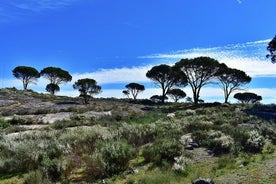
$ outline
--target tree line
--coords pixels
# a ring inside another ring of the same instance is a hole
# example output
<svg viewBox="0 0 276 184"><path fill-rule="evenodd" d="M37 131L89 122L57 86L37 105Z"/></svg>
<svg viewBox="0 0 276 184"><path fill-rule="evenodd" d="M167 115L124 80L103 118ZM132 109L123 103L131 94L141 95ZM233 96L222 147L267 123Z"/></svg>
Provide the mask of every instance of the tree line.
<svg viewBox="0 0 276 184"><path fill-rule="evenodd" d="M47 67L43 69L39 72L34 68L29 66L18 66L13 69L12 73L13 73L14 77L21 80L23 84L23 90L27 90L28 85L31 83L36 83L36 82L39 77L43 77L47 79L49 82L46 86L45 90L51 94L53 95L57 92L61 90L60 89L59 85L63 83L69 82L73 79L69 72L57 67ZM97 85L97 82L93 79L86 78L84 79L80 79L73 84L73 89L78 89L80 93L80 98L81 96L84 100L84 104L88 104L89 100L93 95L98 94L101 92L101 86Z"/></svg>
<svg viewBox="0 0 276 184"><path fill-rule="evenodd" d="M193 98L189 98L190 102L192 99L195 105L201 101L200 96L201 89L208 84L218 84L223 89L224 97L224 103L228 103L229 98L232 93L243 89L243 87L251 81L251 77L249 76L243 71L236 69L227 67L225 64L221 63L214 59L209 57L199 57L191 59L182 59L171 66L163 64L152 67L145 75L154 82L157 87L161 88L163 94L151 96L151 99L155 101L161 101L163 104L169 95L176 103L180 99L186 97L186 93L179 88L189 85L192 88ZM35 83L39 77L45 77L49 82L45 88L46 91L53 95L60 90L59 84L69 82L73 79L69 72L57 67L47 67L38 72L35 68L28 66L16 66L12 72L15 77L23 82L23 89L27 90L29 83ZM84 78L86 79L80 79L73 84L73 88L79 90L80 94L79 96L83 98L86 105L92 96L101 93L101 88L94 79ZM126 85L127 90L122 90L123 94L130 98L131 95L134 100L136 100L139 93L145 90L144 85L133 82ZM261 101L262 97L250 92L238 93L233 96L242 103L255 103ZM272 63L276 63L276 35L268 44L267 49L269 53L266 58L270 58Z"/></svg>
<svg viewBox="0 0 276 184"><path fill-rule="evenodd" d="M155 101L161 101L163 104L169 95L176 103L180 99L186 97L186 93L179 88L189 85L191 87L193 94L193 102L197 105L200 101L200 91L205 85L213 83L218 83L223 90L225 99L224 103L228 103L229 96L233 91L241 90L243 86L251 81L251 77L244 72L237 69L228 68L225 64L221 64L215 59L208 57L199 57L191 59L183 59L171 66L163 64L152 67L145 75L150 79L162 90L162 96L155 95L150 98ZM12 71L14 76L22 81L24 90L27 90L28 85L35 82L40 76L46 78L49 82L44 89L53 95L60 90L59 84L63 83L70 82L72 78L69 72L57 67L47 67L38 72L35 68L28 66L17 66ZM101 93L101 88L94 79L84 78L86 79L80 79L73 84L73 88L79 90L80 94L83 99L85 104L89 104L89 100L94 95ZM126 85L127 90L122 90L123 94L136 100L139 93L145 90L145 86L134 82ZM241 100L241 102L256 102L262 99L260 98L251 101ZM243 99L243 95L236 95L235 98L239 99ZM254 98L251 94L250 99Z"/></svg>

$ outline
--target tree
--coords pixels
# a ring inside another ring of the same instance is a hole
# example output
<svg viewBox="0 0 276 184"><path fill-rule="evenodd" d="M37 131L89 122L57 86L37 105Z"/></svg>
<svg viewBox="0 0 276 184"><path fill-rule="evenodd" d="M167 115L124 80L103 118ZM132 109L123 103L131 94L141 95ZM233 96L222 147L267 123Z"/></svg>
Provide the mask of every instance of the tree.
<svg viewBox="0 0 276 184"><path fill-rule="evenodd" d="M276 63L276 35L268 44L267 49L269 52L270 53L265 56L268 58L270 58L272 63Z"/></svg>
<svg viewBox="0 0 276 184"><path fill-rule="evenodd" d="M236 93L234 96L234 98L238 100L242 103L256 103L262 100L262 97L254 93L248 92L244 92L246 93Z"/></svg>
<svg viewBox="0 0 276 184"><path fill-rule="evenodd" d="M101 91L101 87L97 85L97 82L93 79L86 78L84 79L80 79L74 83L73 87L74 89L78 89L80 93L80 98L81 96L84 100L84 103L87 104L88 104L90 98L92 98L92 96L100 93Z"/></svg>
<svg viewBox="0 0 276 184"><path fill-rule="evenodd" d="M186 96L186 94L183 90L179 89L172 89L168 91L167 95L171 97L175 102L178 102L179 99L187 97Z"/></svg>
<svg viewBox="0 0 276 184"><path fill-rule="evenodd" d="M145 89L144 85L143 85L136 83L130 83L125 86L131 94L132 95L134 100L138 99L137 98L137 95L141 92L145 90Z"/></svg>
<svg viewBox="0 0 276 184"><path fill-rule="evenodd" d="M159 102L163 103L165 103L161 101L163 100L167 100L168 98L166 95L165 98L163 96L159 95L154 95L150 97L150 101L151 100L156 103L161 103Z"/></svg>
<svg viewBox="0 0 276 184"><path fill-rule="evenodd" d="M184 75L186 79L187 77L187 82L191 87L192 88L194 104L198 104L200 93L201 88L206 85L211 83L213 79L217 76L219 69L220 65L218 61L209 57L197 57L199 58L189 59L182 59L178 62L177 62L173 68L178 71L181 75Z"/></svg>
<svg viewBox="0 0 276 184"><path fill-rule="evenodd" d="M186 82L186 78L183 78L183 76L178 76L178 72L177 74L170 66L164 64L160 64L162 65L155 66L149 70L146 74L147 77L154 81L156 85L162 89L162 97L161 102L164 104L167 93L172 87L177 86L185 86Z"/></svg>
<svg viewBox="0 0 276 184"><path fill-rule="evenodd" d="M59 88L59 85L64 82L64 83L69 82L72 80L72 76L70 75L68 71L62 70L61 68L53 67L46 67L48 68L44 68L40 73L40 75L44 77L50 81L50 82L47 86L49 87L45 89L52 94L54 95L57 90L53 90ZM58 85L58 88L57 87Z"/></svg>
<svg viewBox="0 0 276 184"><path fill-rule="evenodd" d="M225 64L221 64L220 70L219 73L217 77L220 82L222 88L224 92L225 102L223 103L228 103L228 100L231 93L235 91L243 89L240 87L250 82L251 81L251 77L249 76L244 72L240 70L236 69L228 68Z"/></svg>
<svg viewBox="0 0 276 184"><path fill-rule="evenodd" d="M128 97L126 98L131 98L129 97L130 93L129 90L123 90L122 93Z"/></svg>
<svg viewBox="0 0 276 184"><path fill-rule="evenodd" d="M22 81L23 83L23 89L26 90L27 90L28 84L32 83L36 83L35 82L40 76L39 72L34 68L33 67L23 66L18 66L14 68L12 72L15 78L16 78Z"/></svg>
<svg viewBox="0 0 276 184"><path fill-rule="evenodd" d="M55 94L55 93L60 91L60 87L56 84L50 83L51 84L47 84L46 88L45 88L47 92L50 92L51 94Z"/></svg>

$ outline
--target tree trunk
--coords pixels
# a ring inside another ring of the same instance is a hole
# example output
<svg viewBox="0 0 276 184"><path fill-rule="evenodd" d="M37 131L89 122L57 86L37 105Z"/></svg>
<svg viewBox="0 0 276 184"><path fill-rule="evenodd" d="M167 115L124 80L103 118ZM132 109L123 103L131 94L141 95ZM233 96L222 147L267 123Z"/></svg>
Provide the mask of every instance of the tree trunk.
<svg viewBox="0 0 276 184"><path fill-rule="evenodd" d="M27 82L23 82L23 89L26 90L27 90L28 83Z"/></svg>
<svg viewBox="0 0 276 184"><path fill-rule="evenodd" d="M166 94L165 93L165 89L163 85L162 87L162 97L161 101L162 99L161 103L164 104L165 102L165 98Z"/></svg>
<svg viewBox="0 0 276 184"><path fill-rule="evenodd" d="M225 97L225 102L223 103L228 103L229 95L227 93Z"/></svg>

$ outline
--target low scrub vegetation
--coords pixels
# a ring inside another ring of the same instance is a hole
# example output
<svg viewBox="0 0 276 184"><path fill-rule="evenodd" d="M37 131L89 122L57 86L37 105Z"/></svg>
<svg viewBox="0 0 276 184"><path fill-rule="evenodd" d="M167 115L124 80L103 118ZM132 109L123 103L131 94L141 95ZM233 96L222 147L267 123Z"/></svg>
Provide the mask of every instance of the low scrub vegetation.
<svg viewBox="0 0 276 184"><path fill-rule="evenodd" d="M104 181L108 183L188 183L200 177L206 177L216 181L231 171L246 167L250 168L251 163L255 163L256 157L261 157L265 160L275 159L276 128L274 123L246 113L253 105L202 105L193 106L189 104L177 105L172 104L161 106L153 106L147 111L135 111L128 109L130 104L123 102L112 111L112 115L91 119L84 116L72 116L71 120L61 121L56 122L42 130L22 131L11 133L11 127L19 127L24 124L26 126L35 124L38 122L25 122L20 119L0 120L1 133L0 138L0 180L6 181L17 180L17 183L100 183ZM272 176L268 181L275 181ZM103 109L107 108L102 105Z"/></svg>

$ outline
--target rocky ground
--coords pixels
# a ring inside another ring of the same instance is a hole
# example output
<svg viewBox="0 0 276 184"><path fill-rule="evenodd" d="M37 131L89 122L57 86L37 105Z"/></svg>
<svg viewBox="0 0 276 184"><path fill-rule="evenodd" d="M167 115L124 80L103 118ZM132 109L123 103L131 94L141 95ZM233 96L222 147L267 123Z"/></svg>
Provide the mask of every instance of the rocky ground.
<svg viewBox="0 0 276 184"><path fill-rule="evenodd" d="M140 110L145 106L140 105L132 106L126 106L126 103L123 101L117 100L111 100L113 101L102 99L103 100L96 99L90 102L90 104L86 105L83 104L81 99L77 98L73 98L56 96L45 94L41 94L31 91L20 91L13 89L0 89L0 118L6 120L17 119L21 119L27 122L34 122L41 125L24 125L24 128L34 129L43 127L47 124L51 124L58 121L69 120L73 117L77 116L85 118L91 118L93 117L98 118L104 116L109 116L117 110L121 110L123 115L127 115L128 112L142 113L144 110ZM119 108L127 108L125 110Z"/></svg>

